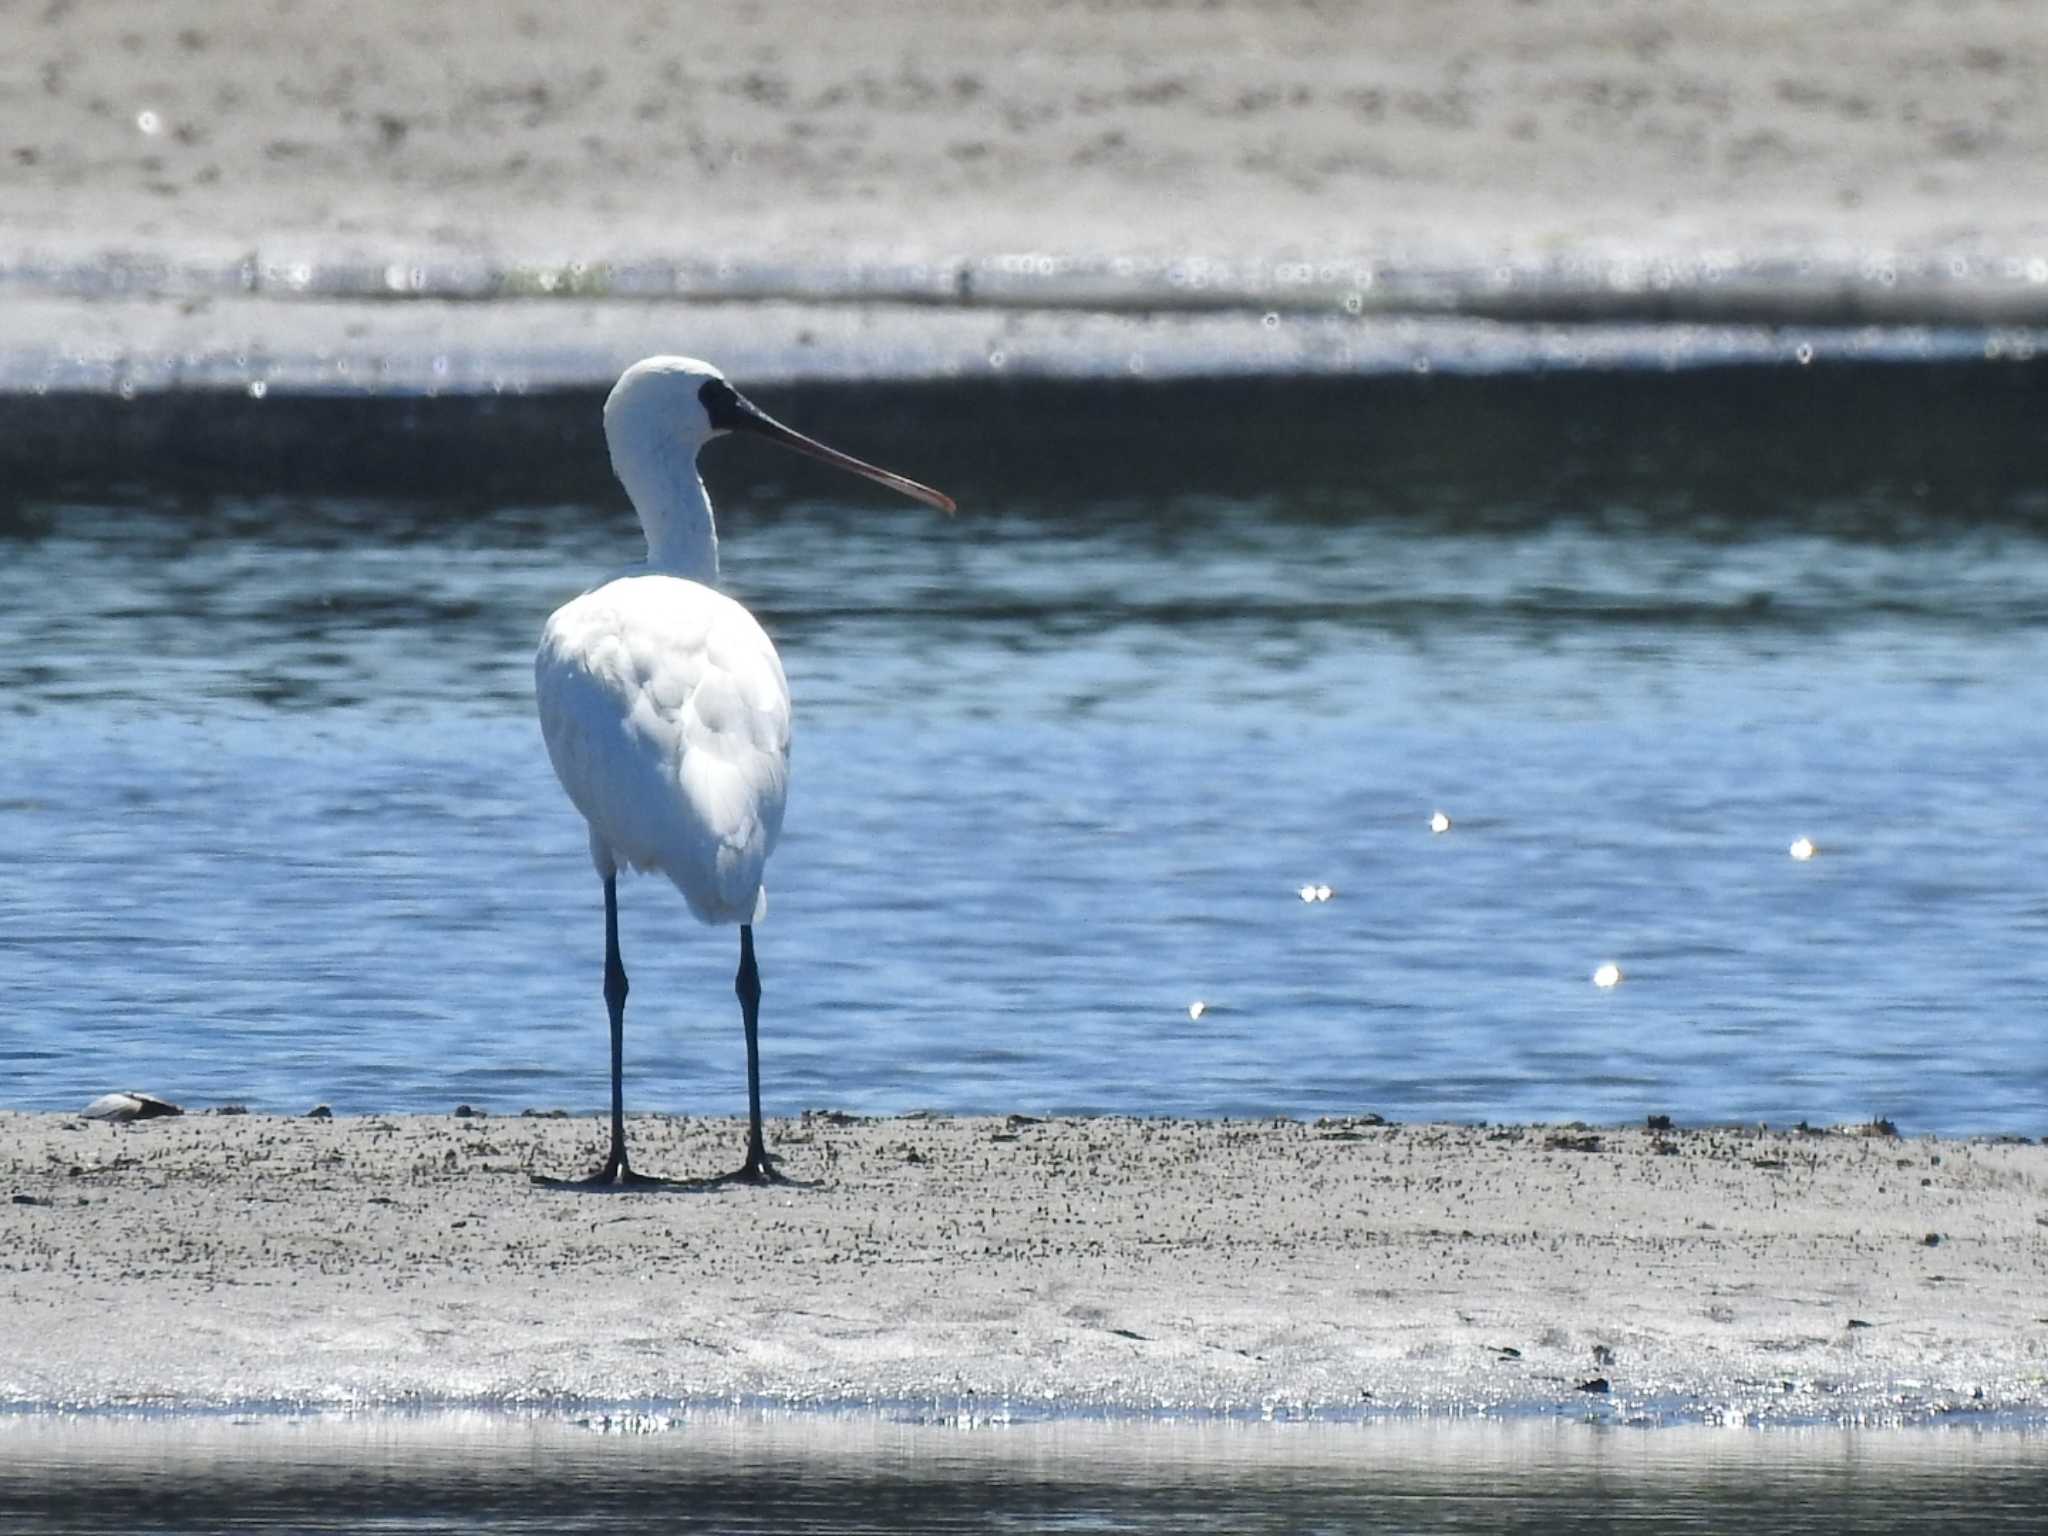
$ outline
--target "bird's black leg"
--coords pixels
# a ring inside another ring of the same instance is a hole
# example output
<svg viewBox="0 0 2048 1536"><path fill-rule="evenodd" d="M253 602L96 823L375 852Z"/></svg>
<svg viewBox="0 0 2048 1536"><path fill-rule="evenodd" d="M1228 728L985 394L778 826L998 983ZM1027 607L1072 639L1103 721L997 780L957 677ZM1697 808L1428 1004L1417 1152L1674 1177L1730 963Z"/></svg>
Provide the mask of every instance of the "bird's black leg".
<svg viewBox="0 0 2048 1536"><path fill-rule="evenodd" d="M629 1174L624 1133L623 1106L623 1015L629 987L618 942L616 872L605 875L604 886L606 929L606 957L603 989L609 1016L611 1083L611 1142L606 1163L597 1178L602 1183Z"/></svg>
<svg viewBox="0 0 2048 1536"><path fill-rule="evenodd" d="M601 1170L583 1180L559 1180L536 1177L537 1182L553 1187L594 1188L619 1187L664 1187L673 1181L637 1174L629 1166L625 1143L623 1105L623 1028L624 1008L629 989L618 940L616 873L605 875L606 957L603 989L609 1016L611 1059L611 1121L609 1153Z"/></svg>
<svg viewBox="0 0 2048 1536"><path fill-rule="evenodd" d="M774 1168L774 1161L765 1149L761 1112L758 1037L758 1013L762 991L755 957L750 925L741 925L740 961L734 988L741 1004L746 1045L749 1101L749 1134L746 1162L728 1178L751 1182L782 1182L785 1178Z"/></svg>

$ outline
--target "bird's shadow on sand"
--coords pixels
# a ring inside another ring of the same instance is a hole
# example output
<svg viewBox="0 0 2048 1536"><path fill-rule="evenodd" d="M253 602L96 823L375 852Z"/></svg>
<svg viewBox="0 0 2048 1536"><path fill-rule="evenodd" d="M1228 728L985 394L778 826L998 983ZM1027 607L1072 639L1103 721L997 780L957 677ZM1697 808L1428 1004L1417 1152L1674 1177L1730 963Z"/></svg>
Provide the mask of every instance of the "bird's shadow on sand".
<svg viewBox="0 0 2048 1536"><path fill-rule="evenodd" d="M726 1174L680 1179L634 1174L623 1180L595 1175L580 1179L563 1179L529 1172L530 1185L548 1190L582 1194L609 1195L649 1195L708 1194L732 1190L811 1190L823 1187L821 1182L778 1173L765 1178L742 1170Z"/></svg>

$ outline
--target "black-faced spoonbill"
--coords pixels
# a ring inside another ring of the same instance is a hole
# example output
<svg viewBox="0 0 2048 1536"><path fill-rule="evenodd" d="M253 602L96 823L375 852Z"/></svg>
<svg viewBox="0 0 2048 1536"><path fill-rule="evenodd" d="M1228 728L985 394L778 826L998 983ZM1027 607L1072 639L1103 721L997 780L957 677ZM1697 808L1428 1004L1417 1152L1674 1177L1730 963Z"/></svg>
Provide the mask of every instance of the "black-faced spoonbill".
<svg viewBox="0 0 2048 1536"><path fill-rule="evenodd" d="M747 1049L750 1128L745 1163L728 1178L762 1182L779 1178L763 1143L757 1029L761 991L751 927L765 911L764 868L781 829L788 784L791 702L781 662L770 639L743 606L717 591L717 541L711 509L696 467L697 452L713 437L735 431L759 435L885 485L950 514L955 504L936 490L830 449L782 425L746 401L710 364L683 357L653 357L629 367L606 400L603 419L612 464L640 517L648 558L561 607L548 620L536 662L536 691L543 734L555 773L588 824L591 853L603 885L606 935L604 988L611 1042L611 1138L602 1170L576 1185L669 1185L631 1170L625 1147L622 1078L623 1010L629 987L618 944L616 876L621 865L668 876L700 922L740 927L737 982Z"/></svg>

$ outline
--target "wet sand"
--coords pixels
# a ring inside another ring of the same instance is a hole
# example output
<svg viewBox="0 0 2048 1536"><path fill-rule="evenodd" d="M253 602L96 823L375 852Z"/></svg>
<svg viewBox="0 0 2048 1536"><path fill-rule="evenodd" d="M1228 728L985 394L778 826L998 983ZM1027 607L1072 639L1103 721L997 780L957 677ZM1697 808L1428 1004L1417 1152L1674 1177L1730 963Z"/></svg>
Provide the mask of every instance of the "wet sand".
<svg viewBox="0 0 2048 1536"><path fill-rule="evenodd" d="M1631 1419L1914 1420L1960 1411L2035 1417L2048 1408L2048 1147L1757 1131L1445 1127L1339 1123L808 1117L770 1130L803 1187L644 1195L569 1194L532 1185L529 1173L579 1171L600 1145L596 1121L528 1118L187 1116L118 1127L55 1114L1 1114L0 1401L37 1405L678 1403L931 1404L955 1413L1117 1410L1336 1414L1544 1407ZM737 1160L736 1123L647 1117L631 1124L637 1163L651 1172L702 1176Z"/></svg>

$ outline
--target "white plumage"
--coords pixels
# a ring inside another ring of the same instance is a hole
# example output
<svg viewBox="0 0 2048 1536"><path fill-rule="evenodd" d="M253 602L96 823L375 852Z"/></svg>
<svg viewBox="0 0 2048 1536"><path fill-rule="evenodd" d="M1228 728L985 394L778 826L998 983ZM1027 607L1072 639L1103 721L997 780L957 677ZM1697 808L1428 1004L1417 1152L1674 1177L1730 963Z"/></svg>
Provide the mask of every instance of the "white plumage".
<svg viewBox="0 0 2048 1536"><path fill-rule="evenodd" d="M623 1012L628 986L618 945L616 879L620 866L667 875L701 922L740 925L741 957L736 983L747 1041L750 1123L747 1162L732 1178L776 1178L762 1139L757 1032L760 987L750 928L765 913L764 869L780 835L789 786L792 701L774 644L745 608L717 590L718 538L695 459L705 441L728 430L754 433L868 477L949 512L954 506L941 493L818 444L769 418L735 392L716 368L689 358L655 357L628 368L605 402L604 422L612 464L635 506L647 540L647 560L563 605L547 621L536 663L536 694L543 735L556 775L588 826L592 857L604 886L606 919L605 988L611 1028L612 1130L608 1162L583 1185L663 1184L628 1167L623 1132Z"/></svg>
<svg viewBox="0 0 2048 1536"><path fill-rule="evenodd" d="M593 857L601 876L623 865L668 876L702 923L755 923L765 912L764 869L780 835L789 783L791 704L782 664L769 637L741 604L697 581L652 572L617 577L559 609L547 624L536 665L536 685L544 737L557 777L590 828Z"/></svg>

